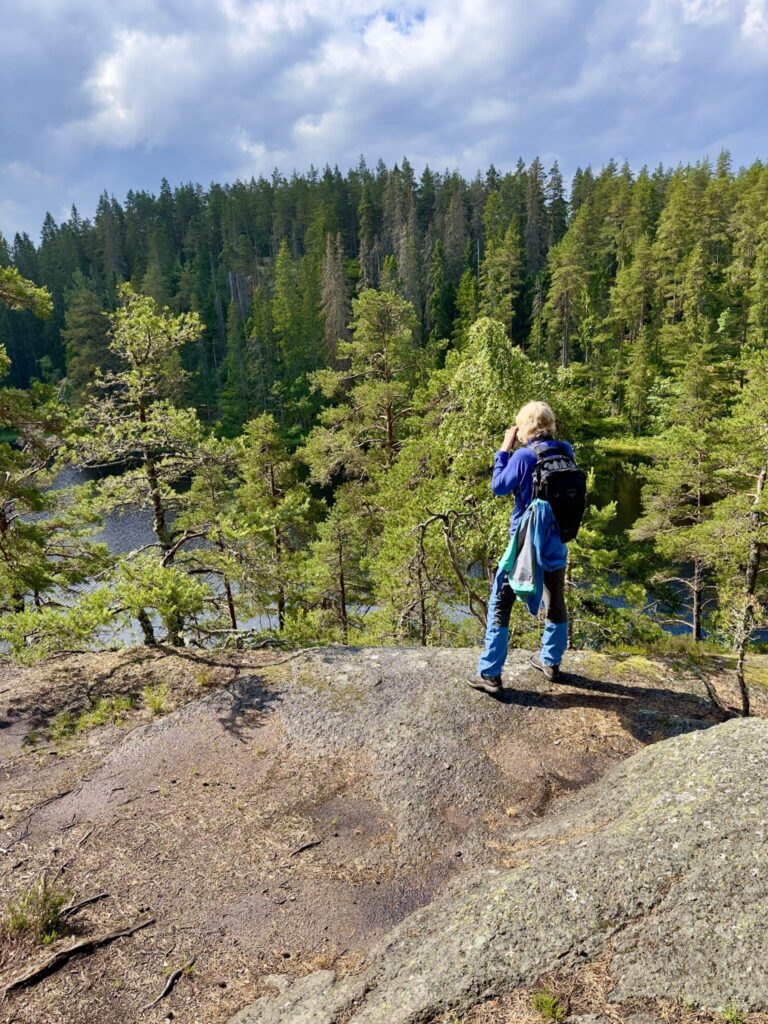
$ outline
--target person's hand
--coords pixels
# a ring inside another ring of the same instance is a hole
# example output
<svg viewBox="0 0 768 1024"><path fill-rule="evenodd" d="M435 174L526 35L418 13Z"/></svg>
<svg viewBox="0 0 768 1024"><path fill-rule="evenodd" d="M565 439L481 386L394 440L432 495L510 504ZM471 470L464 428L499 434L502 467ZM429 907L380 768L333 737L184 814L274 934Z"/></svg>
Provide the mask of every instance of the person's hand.
<svg viewBox="0 0 768 1024"><path fill-rule="evenodd" d="M505 433L502 445L500 450L508 453L511 452L517 442L518 434L518 426L514 426L507 429Z"/></svg>

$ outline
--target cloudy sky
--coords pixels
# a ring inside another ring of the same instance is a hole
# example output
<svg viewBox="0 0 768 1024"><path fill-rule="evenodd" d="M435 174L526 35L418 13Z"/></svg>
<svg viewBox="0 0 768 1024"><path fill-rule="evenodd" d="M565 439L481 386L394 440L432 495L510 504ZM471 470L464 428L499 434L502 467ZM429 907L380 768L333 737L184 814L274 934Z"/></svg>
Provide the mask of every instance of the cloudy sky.
<svg viewBox="0 0 768 1024"><path fill-rule="evenodd" d="M24 229L36 239L46 209L59 220L74 202L84 216L92 214L99 193L105 189L122 199L129 188L157 190L161 178L205 183L336 163L344 170L364 154L369 161L409 158L416 167L459 168L470 175L492 162L501 169L537 155L571 173L577 165L627 158L633 166L694 160L729 147L737 164L768 156L768 0L424 0L420 3L365 0L25 0L0 0L0 230L8 237Z"/></svg>

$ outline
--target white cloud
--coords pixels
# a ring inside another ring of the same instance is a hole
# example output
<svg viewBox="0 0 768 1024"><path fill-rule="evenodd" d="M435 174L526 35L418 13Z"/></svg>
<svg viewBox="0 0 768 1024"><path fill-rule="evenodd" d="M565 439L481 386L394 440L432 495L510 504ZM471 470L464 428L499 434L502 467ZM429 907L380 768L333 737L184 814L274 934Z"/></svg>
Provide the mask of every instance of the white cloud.
<svg viewBox="0 0 768 1024"><path fill-rule="evenodd" d="M683 19L687 24L710 25L718 24L726 20L738 5L734 0L681 0Z"/></svg>
<svg viewBox="0 0 768 1024"><path fill-rule="evenodd" d="M768 3L764 0L747 0L741 27L742 36L750 45L763 52L768 54Z"/></svg>
<svg viewBox="0 0 768 1024"><path fill-rule="evenodd" d="M87 213L90 191L155 188L163 173L172 181L222 179L337 162L343 167L355 163L359 154L391 161L407 154L415 165L458 166L469 173L491 161L501 168L541 153L569 167L614 156L652 162L672 151L696 158L728 136L757 148L768 126L763 109L762 55L768 55L768 0L483 0L172 0L31 0L15 11L0 3L0 57L18 87L0 125L0 160L7 197L28 208L35 202L56 208L71 195ZM48 178L36 180L26 164Z"/></svg>
<svg viewBox="0 0 768 1024"><path fill-rule="evenodd" d="M32 184L42 184L52 181L50 175L44 173L27 161L14 160L3 164L0 168L0 172L5 179L27 185Z"/></svg>
<svg viewBox="0 0 768 1024"><path fill-rule="evenodd" d="M139 144L156 144L166 142L175 125L175 116L180 108L194 99L199 87L205 80L205 64L200 61L199 42L185 35L153 35L137 30L122 30L116 34L114 47L108 55L100 59L94 71L84 83L84 89L91 102L90 115L65 128L65 132L78 141L84 139L101 145L127 147Z"/></svg>

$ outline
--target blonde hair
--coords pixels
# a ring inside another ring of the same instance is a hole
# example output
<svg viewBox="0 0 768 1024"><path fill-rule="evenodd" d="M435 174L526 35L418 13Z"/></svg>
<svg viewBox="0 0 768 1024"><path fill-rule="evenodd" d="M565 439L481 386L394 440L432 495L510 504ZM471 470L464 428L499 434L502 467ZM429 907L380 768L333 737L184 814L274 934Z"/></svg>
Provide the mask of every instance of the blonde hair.
<svg viewBox="0 0 768 1024"><path fill-rule="evenodd" d="M518 412L515 420L521 439L525 443L538 437L555 435L556 423L554 412L548 404L540 401L534 401L526 404Z"/></svg>

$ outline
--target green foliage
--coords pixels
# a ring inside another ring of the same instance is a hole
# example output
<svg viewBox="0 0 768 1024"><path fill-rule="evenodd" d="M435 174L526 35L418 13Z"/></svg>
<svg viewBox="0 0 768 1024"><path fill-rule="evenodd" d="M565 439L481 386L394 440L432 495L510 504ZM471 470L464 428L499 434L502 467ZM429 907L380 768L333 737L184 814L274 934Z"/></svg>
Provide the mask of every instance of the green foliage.
<svg viewBox="0 0 768 1024"><path fill-rule="evenodd" d="M81 713L75 721L75 733L82 733L106 724L122 725L126 715L133 707L133 702L131 698L119 695L100 699L94 707Z"/></svg>
<svg viewBox="0 0 768 1024"><path fill-rule="evenodd" d="M413 332L416 325L412 305L393 292L366 290L353 301L352 339L338 345L338 356L345 366L343 370L323 369L314 375L315 386L325 397L337 401L319 415L320 422L308 439L303 455L311 469L313 480L327 484L340 474L359 479L369 479L380 470L393 466L408 429L408 418L412 412L409 402L414 387L423 376L426 365L425 352L414 345Z"/></svg>
<svg viewBox="0 0 768 1024"><path fill-rule="evenodd" d="M720 1018L723 1024L748 1024L748 1018L740 1008L734 1003L730 1003L721 1010Z"/></svg>
<svg viewBox="0 0 768 1024"><path fill-rule="evenodd" d="M136 619L142 613L155 612L165 624L170 635L177 636L186 618L202 613L209 590L206 584L194 578L175 566L168 566L150 556L140 556L133 559L123 559L119 565L117 576L114 582L114 593L121 606Z"/></svg>
<svg viewBox="0 0 768 1024"><path fill-rule="evenodd" d="M154 715L160 715L168 712L168 702L170 695L170 689L167 682L163 681L158 681L157 683L145 685L142 689L142 698L144 702Z"/></svg>
<svg viewBox="0 0 768 1024"><path fill-rule="evenodd" d="M14 310L29 310L37 316L43 318L50 316L53 306L50 294L46 288L37 287L30 281L22 277L16 268L0 266L0 302Z"/></svg>
<svg viewBox="0 0 768 1024"><path fill-rule="evenodd" d="M553 1022L557 1024L565 1020L566 1015L566 1011L558 999L553 993L546 991L534 993L531 1001L531 1005L534 1011L540 1014L543 1020Z"/></svg>
<svg viewBox="0 0 768 1024"><path fill-rule="evenodd" d="M95 705L75 716L69 711L60 712L52 719L47 728L48 739L56 747L66 747L74 737L104 725L122 725L128 712L135 706L131 697L116 695L111 697L100 698Z"/></svg>
<svg viewBox="0 0 768 1024"><path fill-rule="evenodd" d="M286 615L295 601L301 561L300 551L311 534L312 503L308 489L299 481L297 461L281 438L274 418L266 413L247 424L236 446L239 480L227 529L236 558L235 577L247 611L250 615L268 615L276 610L278 630L284 628Z"/></svg>
<svg viewBox="0 0 768 1024"><path fill-rule="evenodd" d="M46 945L54 941L66 932L66 922L62 912L70 898L70 893L50 882L44 876L36 880L14 900L8 901L0 923L0 934L11 939L27 939Z"/></svg>
<svg viewBox="0 0 768 1024"><path fill-rule="evenodd" d="M115 624L111 595L105 588L77 594L70 605L60 606L54 603L37 608L32 606L19 611L11 611L0 617L0 641L7 644L13 656L21 663L29 664L51 655L65 651L77 651L97 645L100 632Z"/></svg>
<svg viewBox="0 0 768 1024"><path fill-rule="evenodd" d="M61 334L65 350L67 380L76 398L83 396L97 372L116 369L116 357L108 345L109 320L103 309L105 303L92 289L83 274L77 273L73 290L68 293L67 309L64 318L64 324Z"/></svg>
<svg viewBox="0 0 768 1024"><path fill-rule="evenodd" d="M663 641L643 610L651 599L662 616L687 622L693 635L729 643L740 667L765 618L768 253L768 169L758 163L735 173L726 153L715 163L633 174L626 165L576 172L568 198L556 164L547 176L539 160L467 182L457 174L414 173L410 165L261 179L228 187L161 186L158 196L131 192L124 205L102 195L93 220L46 218L39 248L24 235L0 246L0 295L15 308L0 309L0 371L8 385L0 389L0 640L19 659L98 644L129 624L151 642L236 642L244 619L261 615L287 642L344 641L472 643L479 635L490 574L508 535L509 502L493 500L488 485L493 448L523 401L540 397L555 406L561 435L575 442L579 458L607 476L608 447L644 457L643 513L628 544L609 507L591 506L570 558L572 642L589 646ZM103 514L138 508L152 517L155 544L115 559L93 540ZM56 456L97 471L94 486L62 492L50 490ZM534 621L515 615L516 638L532 640Z"/></svg>

